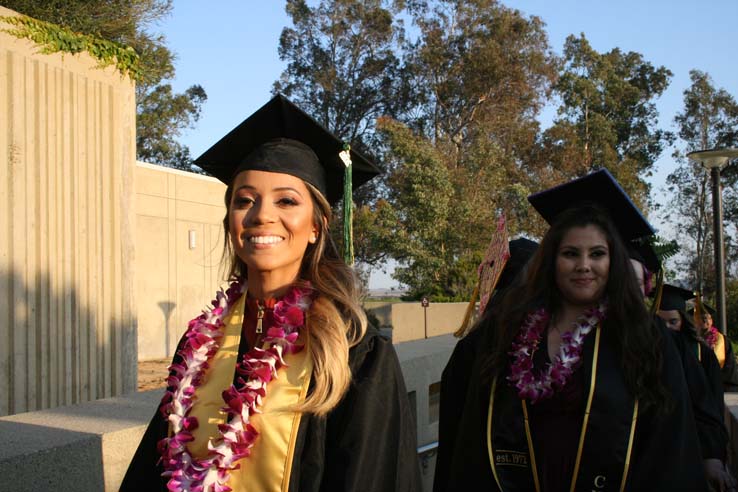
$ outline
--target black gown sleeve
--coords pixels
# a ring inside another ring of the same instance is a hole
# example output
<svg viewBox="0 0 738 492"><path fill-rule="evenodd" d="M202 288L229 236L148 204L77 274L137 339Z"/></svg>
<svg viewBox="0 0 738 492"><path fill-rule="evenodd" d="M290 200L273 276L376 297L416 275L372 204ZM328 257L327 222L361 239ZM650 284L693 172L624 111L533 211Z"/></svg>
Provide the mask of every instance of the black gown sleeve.
<svg viewBox="0 0 738 492"><path fill-rule="evenodd" d="M293 467L291 490L307 491L384 492L420 492L422 488L417 450L416 424L409 402L399 362L391 342L381 337L376 330L370 328L363 340L349 352L353 379L351 386L341 403L324 419L309 416L301 428L303 439L300 460Z"/></svg>
<svg viewBox="0 0 738 492"><path fill-rule="evenodd" d="M157 443L168 435L169 427L168 422L159 412L159 403L155 412L130 463L121 485L120 492L159 491L167 491L167 478L161 476L164 470L160 462L161 456L157 449ZM186 340L184 334L178 343L172 363L181 363L181 358L177 355ZM173 389L168 386L167 391Z"/></svg>
<svg viewBox="0 0 738 492"><path fill-rule="evenodd" d="M157 450L157 442L166 436L168 431L168 424L157 410L149 424L129 466L120 488L120 492L159 491L167 491L167 478L160 476L164 469L159 463L160 455Z"/></svg>
<svg viewBox="0 0 738 492"><path fill-rule="evenodd" d="M439 413L438 446L434 476L434 491L439 492L447 481L450 463L458 432L459 424L461 420L473 365L476 357L481 331L481 327L469 333L465 338L458 341L450 358L442 373Z"/></svg>
<svg viewBox="0 0 738 492"><path fill-rule="evenodd" d="M707 491L708 488L699 451L700 447L692 409L692 399L687 389L682 362L673 337L668 334L665 328L661 330L663 362L661 380L670 396L671 408L667 410L646 409L641 413L636 426L636 433L627 490L654 490Z"/></svg>
<svg viewBox="0 0 738 492"><path fill-rule="evenodd" d="M714 458L724 460L728 436L723 422L721 410L722 406L722 388L720 388L720 397L715 395L715 381L710 381L695 353L694 346L695 341L689 338L680 332L668 330L679 356L695 422L701 453L703 459ZM703 362L713 353L706 346L702 346ZM708 366L712 366L708 361Z"/></svg>
<svg viewBox="0 0 738 492"><path fill-rule="evenodd" d="M478 354L471 370L462 409L456 424L456 433L453 443L448 443L449 449L438 456L436 467L442 467L442 472L436 472L433 490L437 492L454 492L466 490L480 490L492 492L499 490L493 475L488 456L486 422L491 386L481 378L483 357Z"/></svg>
<svg viewBox="0 0 738 492"><path fill-rule="evenodd" d="M719 411L719 415L724 415L724 393L722 381L722 371L714 351L709 348L709 346L702 342L698 342L701 346L702 357L700 362L706 378L709 387Z"/></svg>

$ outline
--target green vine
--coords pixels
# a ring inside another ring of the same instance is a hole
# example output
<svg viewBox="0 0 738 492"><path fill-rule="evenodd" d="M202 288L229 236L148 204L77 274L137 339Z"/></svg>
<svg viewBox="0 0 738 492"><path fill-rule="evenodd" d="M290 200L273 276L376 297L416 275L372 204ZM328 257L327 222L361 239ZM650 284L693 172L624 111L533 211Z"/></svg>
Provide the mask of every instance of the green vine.
<svg viewBox="0 0 738 492"><path fill-rule="evenodd" d="M40 46L40 53L49 54L58 52L75 54L86 51L98 61L100 67L114 65L123 75L127 75L135 80L140 80L143 75L139 56L133 48L111 41L100 39L90 35L77 33L67 28L28 17L0 16L0 20L15 27L4 31L18 38L31 40Z"/></svg>

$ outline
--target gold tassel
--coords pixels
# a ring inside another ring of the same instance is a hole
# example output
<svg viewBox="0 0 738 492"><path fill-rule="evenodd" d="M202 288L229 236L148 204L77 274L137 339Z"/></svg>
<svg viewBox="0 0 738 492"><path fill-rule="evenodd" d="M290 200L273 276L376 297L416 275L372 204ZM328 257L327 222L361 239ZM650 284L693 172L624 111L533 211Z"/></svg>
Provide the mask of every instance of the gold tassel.
<svg viewBox="0 0 738 492"><path fill-rule="evenodd" d="M701 292L697 290L696 294L695 307L694 306L693 319L694 325L697 327L701 327L703 322L702 319L702 315L704 311L704 308L701 297ZM699 330L699 331L703 331L704 327Z"/></svg>
<svg viewBox="0 0 738 492"><path fill-rule="evenodd" d="M455 333L454 331L454 336L458 338L463 338L467 334L473 323L473 317L475 309L479 294L479 281L475 287L475 288L470 301L467 307L464 318L460 327Z"/></svg>
<svg viewBox="0 0 738 492"><path fill-rule="evenodd" d="M663 293L664 277L664 273L663 269L658 271L656 285L656 295L650 311L652 316L655 315L659 308L661 301Z"/></svg>

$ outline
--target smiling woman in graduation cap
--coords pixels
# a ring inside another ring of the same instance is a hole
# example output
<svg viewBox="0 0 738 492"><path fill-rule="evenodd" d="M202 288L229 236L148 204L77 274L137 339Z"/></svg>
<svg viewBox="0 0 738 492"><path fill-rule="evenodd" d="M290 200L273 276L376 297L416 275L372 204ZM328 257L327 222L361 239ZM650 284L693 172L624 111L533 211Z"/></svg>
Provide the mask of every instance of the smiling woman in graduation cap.
<svg viewBox="0 0 738 492"><path fill-rule="evenodd" d="M356 187L378 173L374 167L279 94L196 160L196 164L226 183L224 229L231 284L226 292L218 294L212 308L190 322L171 365L167 391L138 448L124 480L122 490L217 491L415 491L421 488L417 456L414 418L408 402L400 367L391 343L369 327L359 301L357 278L340 256L328 230L332 206L342 198L350 205L350 180Z"/></svg>
<svg viewBox="0 0 738 492"><path fill-rule="evenodd" d="M435 490L457 491L474 487L480 490L537 491L707 490L689 398L676 349L665 330L656 326L645 305L623 242L654 232L613 178L605 171L600 171L528 198L551 226L531 260L522 283L509 289L493 319L493 335L470 381L446 483Z"/></svg>

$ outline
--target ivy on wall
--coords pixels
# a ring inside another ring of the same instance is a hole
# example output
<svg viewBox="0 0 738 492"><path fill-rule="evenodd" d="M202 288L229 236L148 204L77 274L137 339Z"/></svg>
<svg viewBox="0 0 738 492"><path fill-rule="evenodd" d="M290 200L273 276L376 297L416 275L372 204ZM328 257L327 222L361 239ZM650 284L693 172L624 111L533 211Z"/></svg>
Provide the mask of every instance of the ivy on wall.
<svg viewBox="0 0 738 492"><path fill-rule="evenodd" d="M15 27L2 30L20 39L28 39L39 45L41 53L48 54L60 52L74 54L86 51L99 62L100 67L114 65L119 72L136 80L140 80L142 76L142 71L139 57L133 48L111 41L100 39L89 35L77 33L67 28L28 17L0 16L0 21Z"/></svg>

